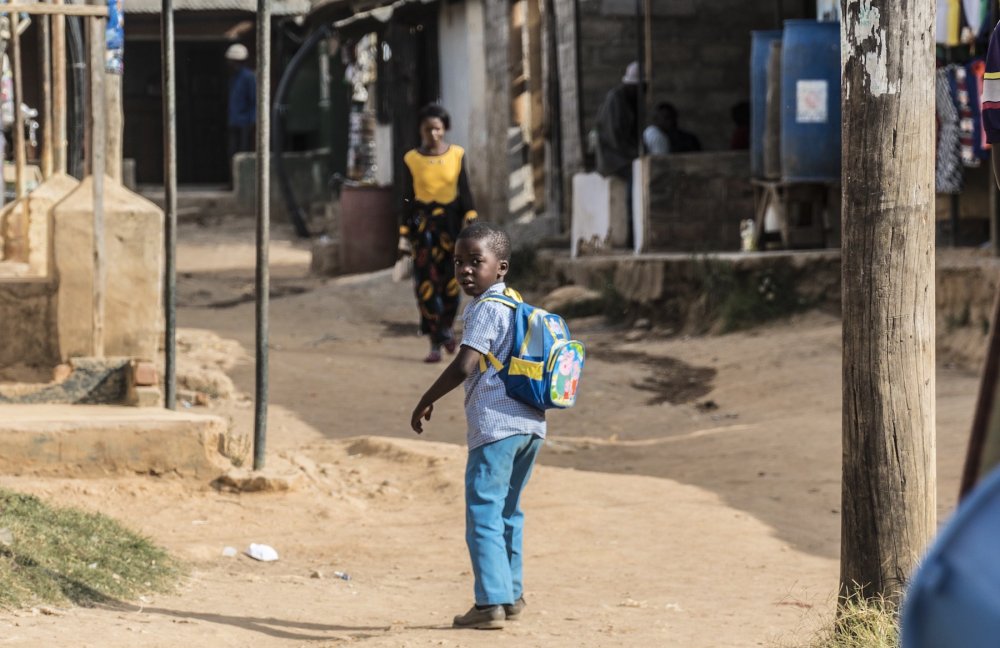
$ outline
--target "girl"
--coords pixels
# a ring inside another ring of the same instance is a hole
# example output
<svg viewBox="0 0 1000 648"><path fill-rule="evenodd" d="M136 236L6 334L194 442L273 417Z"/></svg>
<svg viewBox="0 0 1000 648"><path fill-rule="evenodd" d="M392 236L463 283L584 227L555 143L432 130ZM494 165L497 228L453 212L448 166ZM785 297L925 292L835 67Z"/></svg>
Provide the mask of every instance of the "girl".
<svg viewBox="0 0 1000 648"><path fill-rule="evenodd" d="M454 275L453 256L457 235L465 225L477 218L464 161L464 150L459 146L447 143L444 138L450 126L450 115L440 106L431 104L422 109L419 115L421 146L404 155L402 222L400 229L400 252L412 254L414 259L414 285L420 316L420 333L430 337L430 351L424 362L440 363L442 346L451 354L456 347L452 326L458 307L460 290Z"/></svg>

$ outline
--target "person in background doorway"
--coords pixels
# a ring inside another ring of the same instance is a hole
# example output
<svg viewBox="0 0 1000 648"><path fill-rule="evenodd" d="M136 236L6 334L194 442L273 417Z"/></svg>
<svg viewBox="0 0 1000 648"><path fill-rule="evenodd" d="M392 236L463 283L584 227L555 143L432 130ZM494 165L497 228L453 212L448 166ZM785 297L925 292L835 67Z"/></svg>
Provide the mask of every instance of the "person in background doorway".
<svg viewBox="0 0 1000 648"><path fill-rule="evenodd" d="M420 318L420 333L430 337L430 351L424 362L432 363L441 362L441 348L454 354L456 345L452 327L458 309L460 288L454 272L454 248L459 232L478 217L470 190L463 149L444 140L450 125L450 116L443 107L431 104L419 112L421 146L406 153L401 170L403 198L399 245L400 255L412 254L414 283Z"/></svg>
<svg viewBox="0 0 1000 648"><path fill-rule="evenodd" d="M691 133L680 129L678 125L678 118L676 109L672 104L664 102L657 105L652 118L652 123L643 131L643 139L644 145L650 155L665 155L669 153L683 153L701 151L701 144L697 137Z"/></svg>
<svg viewBox="0 0 1000 648"><path fill-rule="evenodd" d="M734 105L731 110L731 117L733 122L734 128L731 138L730 145L730 150L745 150L750 148L750 106L749 102L743 101Z"/></svg>
<svg viewBox="0 0 1000 648"><path fill-rule="evenodd" d="M616 176L630 182L632 173L632 162L639 156L638 145L638 111L639 67L637 62L632 62L627 67L620 84L608 92L598 112L596 120L596 156L597 170L603 177Z"/></svg>
<svg viewBox="0 0 1000 648"><path fill-rule="evenodd" d="M230 160L236 153L253 150L253 140L256 121L256 112L257 92L255 75L247 66L249 55L247 48L243 44L235 43L226 50L225 56L230 72L227 112L228 142L228 152Z"/></svg>

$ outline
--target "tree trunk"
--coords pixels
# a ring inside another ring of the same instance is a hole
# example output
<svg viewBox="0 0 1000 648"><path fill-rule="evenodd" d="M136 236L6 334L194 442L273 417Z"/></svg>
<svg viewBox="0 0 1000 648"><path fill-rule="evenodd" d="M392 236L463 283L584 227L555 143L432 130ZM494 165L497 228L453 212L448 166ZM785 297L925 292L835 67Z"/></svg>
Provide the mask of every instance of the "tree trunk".
<svg viewBox="0 0 1000 648"><path fill-rule="evenodd" d="M843 129L843 446L841 595L882 596L896 603L935 529L935 425L934 147L935 119L934 4L932 0L842 0Z"/></svg>

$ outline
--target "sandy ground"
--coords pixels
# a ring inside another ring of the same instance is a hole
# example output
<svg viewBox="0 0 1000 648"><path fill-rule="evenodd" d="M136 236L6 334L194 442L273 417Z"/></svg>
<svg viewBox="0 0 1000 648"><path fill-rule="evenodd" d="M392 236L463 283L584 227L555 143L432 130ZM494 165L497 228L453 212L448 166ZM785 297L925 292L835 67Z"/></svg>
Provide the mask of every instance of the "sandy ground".
<svg viewBox="0 0 1000 648"><path fill-rule="evenodd" d="M152 537L192 567L177 592L122 603L118 608L30 610L0 615L0 646L334 646L351 643L375 646L799 646L831 618L838 575L840 483L840 323L829 315L811 314L745 333L703 338L646 338L625 344L622 333L592 318L570 323L591 351L580 405L550 416L550 438L526 495L526 613L501 632L451 630L450 618L471 605L471 576L464 545L462 493L464 420L458 392L440 404L422 439L408 431L409 410L439 369L421 364L425 343L416 337L409 284L393 284L386 274L322 281L305 277L309 254L279 227L274 246L268 467L301 475L298 489L286 493L240 494L217 492L208 485L169 477L86 480L0 477L0 485L110 514ZM238 391L253 393L252 227L247 223L228 223L208 229L185 225L180 231L180 326L210 332L237 345L218 344ZM939 506L942 518L952 509L978 382L976 375L941 362L938 377ZM229 417L240 432L252 429L252 408L245 396L195 408ZM282 556L275 564L221 555L227 545L243 550L252 542L271 544Z"/></svg>

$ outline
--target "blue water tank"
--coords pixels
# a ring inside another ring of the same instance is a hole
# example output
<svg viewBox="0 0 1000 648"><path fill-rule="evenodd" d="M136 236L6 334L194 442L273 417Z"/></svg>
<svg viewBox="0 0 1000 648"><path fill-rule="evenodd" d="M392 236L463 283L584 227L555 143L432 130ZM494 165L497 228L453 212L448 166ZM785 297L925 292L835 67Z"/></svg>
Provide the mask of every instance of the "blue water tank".
<svg viewBox="0 0 1000 648"><path fill-rule="evenodd" d="M768 80L767 76L770 47L773 42L781 40L782 36L782 30L752 31L750 67L751 99L751 128L750 135L751 157L751 176L757 178L765 176L764 157L764 136L766 120L766 103Z"/></svg>
<svg viewBox="0 0 1000 648"><path fill-rule="evenodd" d="M782 107L781 122L781 163L782 179L787 182L810 182L839 181L841 174L841 86L840 23L808 20L786 20L784 29L781 62L782 73L781 88Z"/></svg>
<svg viewBox="0 0 1000 648"><path fill-rule="evenodd" d="M1000 468L988 475L961 503L933 543L913 577L905 596L901 620L901 648L936 648L947 647L976 648L993 648L1000 644L1000 562L997 551L1000 534Z"/></svg>

